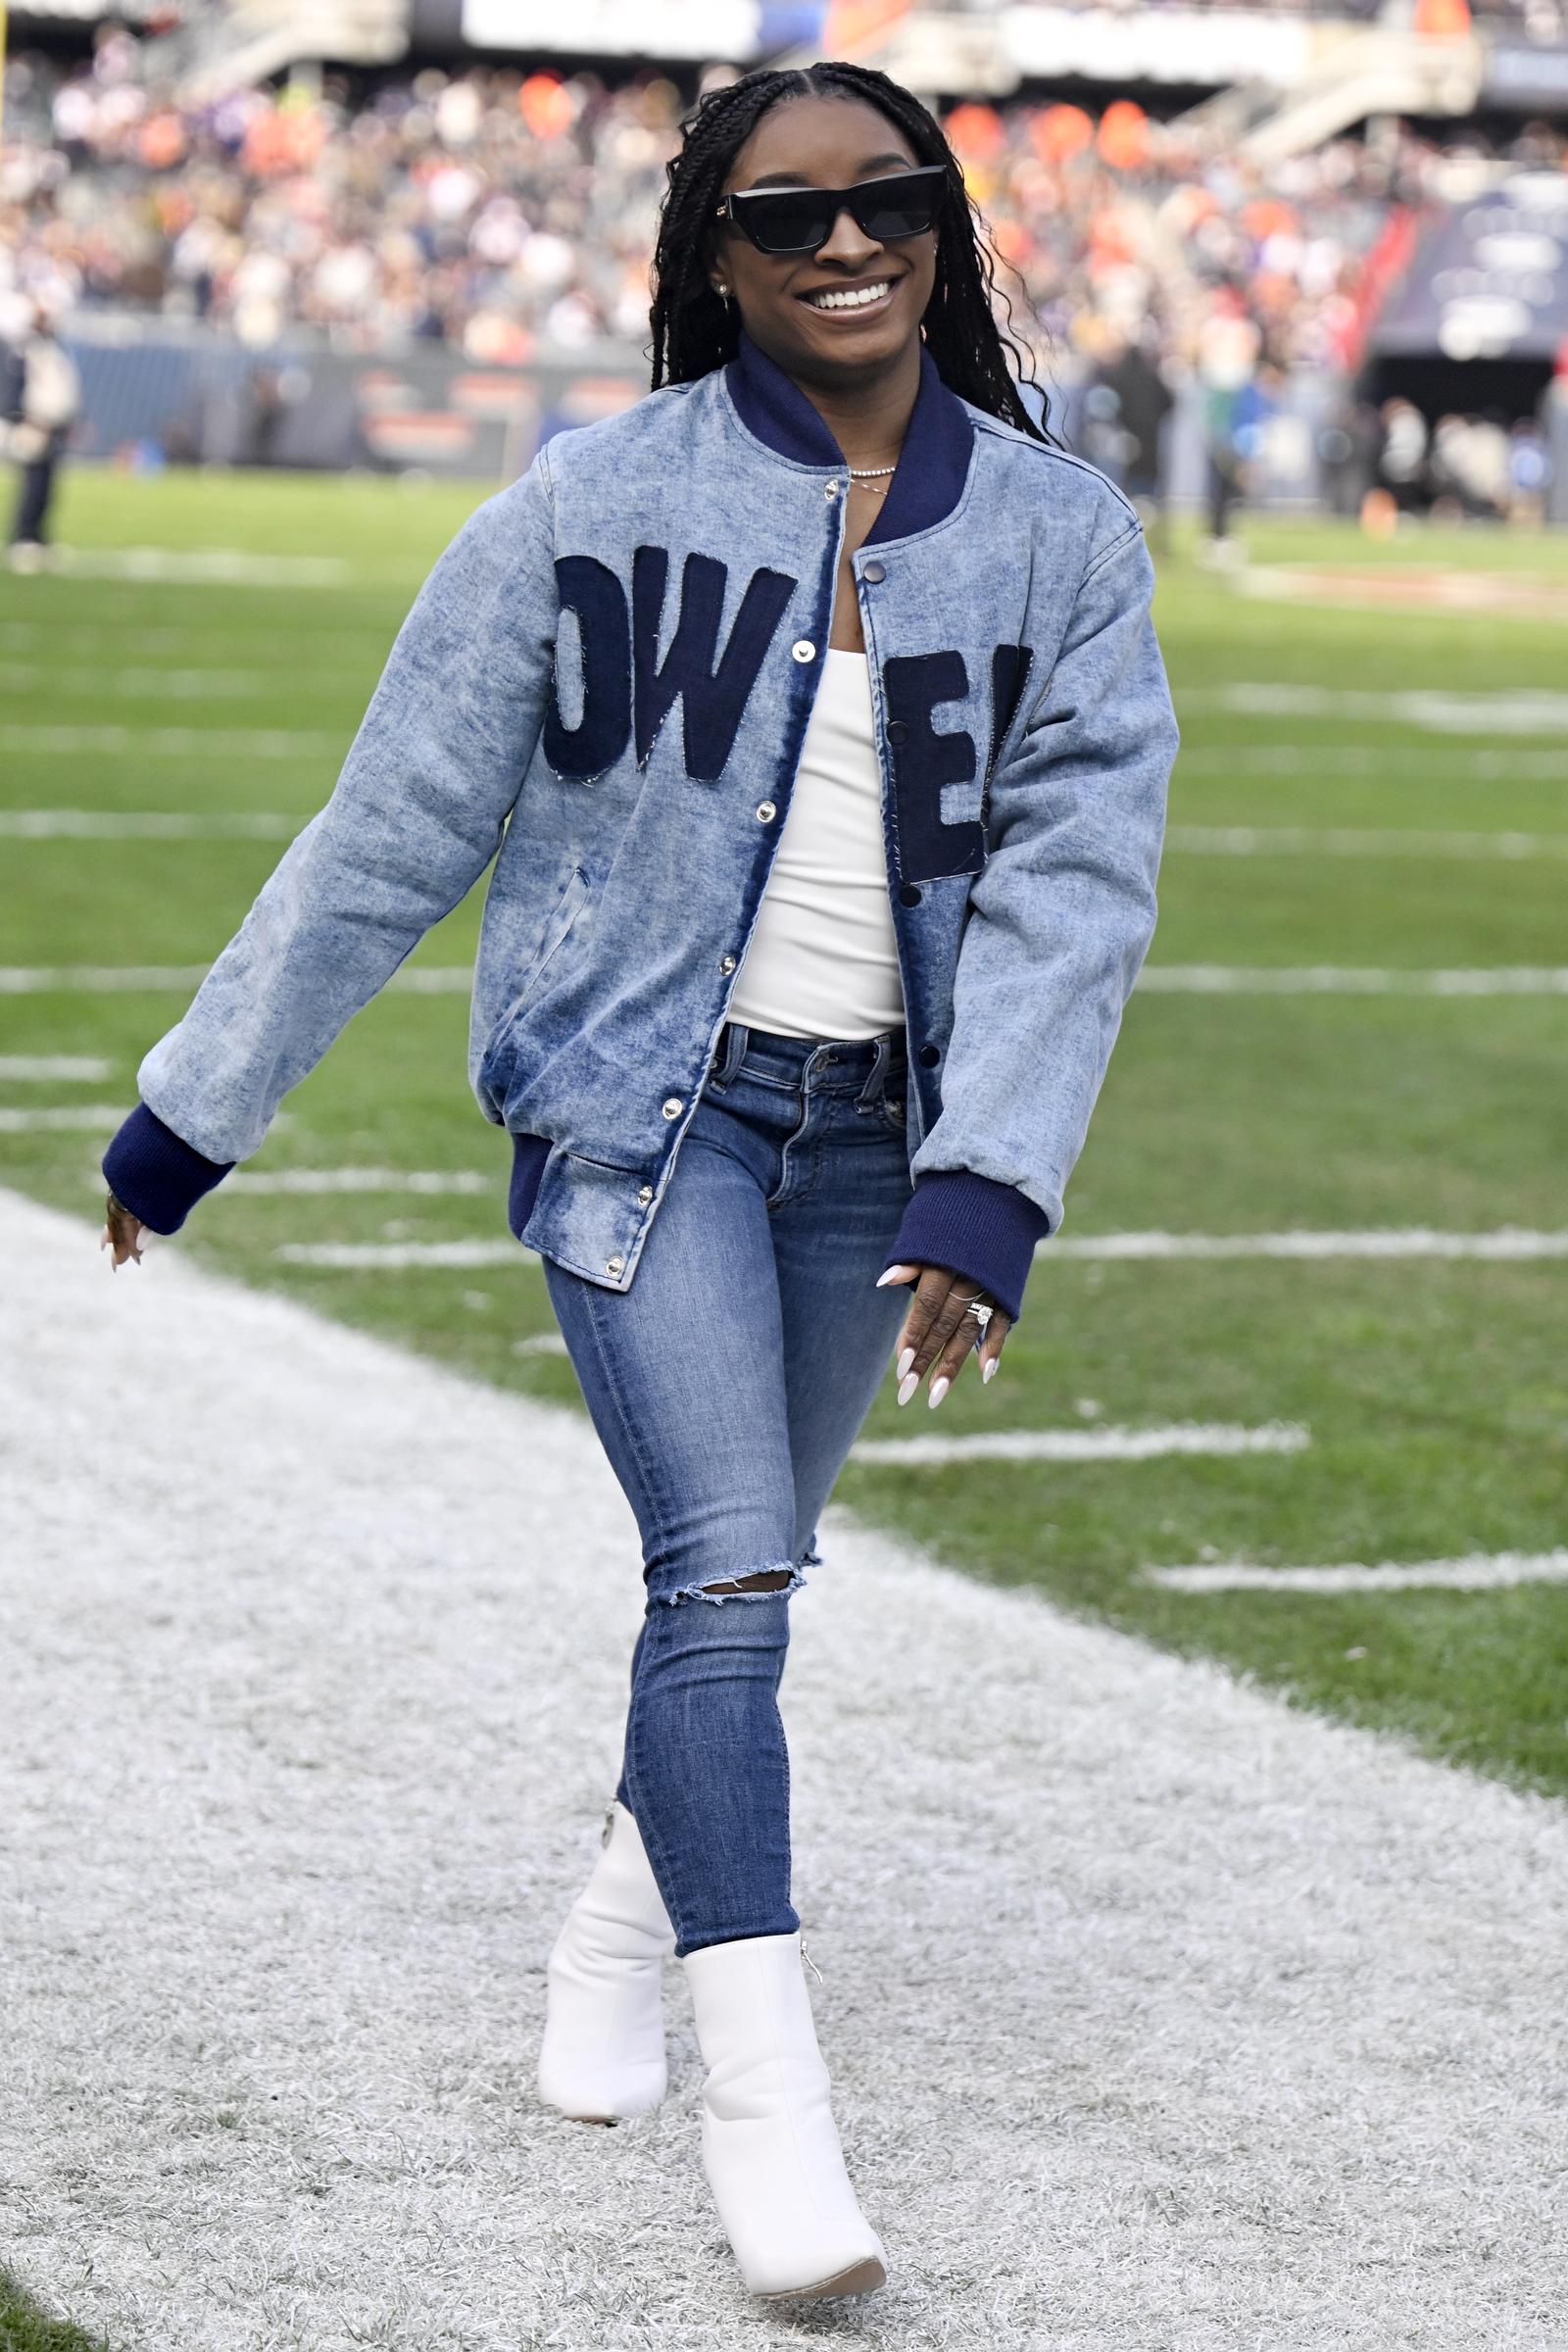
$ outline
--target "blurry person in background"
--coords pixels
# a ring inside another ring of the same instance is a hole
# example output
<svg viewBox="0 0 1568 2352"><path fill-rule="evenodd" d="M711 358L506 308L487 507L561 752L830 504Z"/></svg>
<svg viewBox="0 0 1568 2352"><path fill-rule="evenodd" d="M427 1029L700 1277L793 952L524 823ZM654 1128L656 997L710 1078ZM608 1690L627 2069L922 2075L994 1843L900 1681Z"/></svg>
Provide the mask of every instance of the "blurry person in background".
<svg viewBox="0 0 1568 2352"><path fill-rule="evenodd" d="M1085 452L1138 507L1155 543L1162 516L1162 434L1174 398L1158 363L1158 347L1151 331L1136 341L1112 331L1108 337L1084 405L1088 429Z"/></svg>
<svg viewBox="0 0 1568 2352"><path fill-rule="evenodd" d="M1382 412L1384 434L1379 463L1380 485L1388 491L1400 514L1420 512L1427 503L1428 425L1421 412L1409 401L1396 396L1385 403Z"/></svg>
<svg viewBox="0 0 1568 2352"><path fill-rule="evenodd" d="M21 330L7 355L0 382L0 447L19 468L19 488L7 554L12 570L37 570L46 560L47 524L57 471L82 402L77 368L56 334L54 317L43 304L28 304Z"/></svg>
<svg viewBox="0 0 1568 2352"><path fill-rule="evenodd" d="M1210 535L1206 559L1219 564L1239 561L1241 552L1230 536L1231 517L1244 495L1245 453L1239 436L1255 422L1250 399L1260 357L1261 335L1238 287L1227 285L1216 288L1209 312L1198 330L1196 365L1203 395L1203 420L1208 459L1208 511Z"/></svg>
<svg viewBox="0 0 1568 2352"><path fill-rule="evenodd" d="M1510 441L1509 458L1509 519L1516 525L1539 528L1544 521L1546 499L1553 475L1549 450L1542 427L1535 419L1523 418L1514 424Z"/></svg>

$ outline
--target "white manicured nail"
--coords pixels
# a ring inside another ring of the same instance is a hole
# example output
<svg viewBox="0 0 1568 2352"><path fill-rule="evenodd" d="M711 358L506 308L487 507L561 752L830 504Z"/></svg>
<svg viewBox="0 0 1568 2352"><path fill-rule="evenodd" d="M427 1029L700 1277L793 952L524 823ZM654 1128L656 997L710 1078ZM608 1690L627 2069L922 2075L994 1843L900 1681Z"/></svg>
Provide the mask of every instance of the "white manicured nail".
<svg viewBox="0 0 1568 2352"><path fill-rule="evenodd" d="M929 1403L933 1409L939 1404L951 1386L950 1377L942 1376L930 1385Z"/></svg>
<svg viewBox="0 0 1568 2352"><path fill-rule="evenodd" d="M896 1369L898 1378L902 1381L910 1369L914 1361L915 1349L910 1345L903 1350L898 1359Z"/></svg>
<svg viewBox="0 0 1568 2352"><path fill-rule="evenodd" d="M993 1357L986 1360L982 1367L982 1383L989 1383L997 1369L999 1358Z"/></svg>
<svg viewBox="0 0 1568 2352"><path fill-rule="evenodd" d="M901 1382L898 1392L897 1400L901 1406L906 1403L912 1396L919 1384L919 1375L911 1370Z"/></svg>

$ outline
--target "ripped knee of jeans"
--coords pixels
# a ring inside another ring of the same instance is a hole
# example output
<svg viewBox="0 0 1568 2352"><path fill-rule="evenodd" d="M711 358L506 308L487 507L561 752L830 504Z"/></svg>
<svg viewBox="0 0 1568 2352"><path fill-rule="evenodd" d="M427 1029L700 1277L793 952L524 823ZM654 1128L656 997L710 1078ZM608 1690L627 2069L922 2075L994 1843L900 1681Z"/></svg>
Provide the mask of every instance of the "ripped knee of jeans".
<svg viewBox="0 0 1568 2352"><path fill-rule="evenodd" d="M753 1570L740 1570L731 1576L686 1585L658 1596L671 1604L692 1599L701 1599L720 1604L731 1599L754 1600L773 1597L794 1592L807 1582L803 1562L783 1560Z"/></svg>

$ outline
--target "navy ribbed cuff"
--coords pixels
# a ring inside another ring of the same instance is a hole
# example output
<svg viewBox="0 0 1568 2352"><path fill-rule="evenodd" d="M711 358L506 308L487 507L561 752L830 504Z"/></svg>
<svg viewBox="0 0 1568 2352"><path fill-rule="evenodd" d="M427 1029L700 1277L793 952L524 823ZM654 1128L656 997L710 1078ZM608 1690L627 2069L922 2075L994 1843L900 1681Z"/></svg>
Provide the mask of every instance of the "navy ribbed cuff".
<svg viewBox="0 0 1568 2352"><path fill-rule="evenodd" d="M140 1102L115 1135L101 1162L102 1170L111 1191L127 1209L154 1232L168 1235L179 1229L195 1202L216 1186L235 1163L214 1163L196 1151Z"/></svg>
<svg viewBox="0 0 1568 2352"><path fill-rule="evenodd" d="M938 1170L919 1176L885 1266L901 1262L940 1265L978 1283L1014 1322L1018 1319L1036 1244L1049 1230L1049 1216L1018 1189L964 1170Z"/></svg>

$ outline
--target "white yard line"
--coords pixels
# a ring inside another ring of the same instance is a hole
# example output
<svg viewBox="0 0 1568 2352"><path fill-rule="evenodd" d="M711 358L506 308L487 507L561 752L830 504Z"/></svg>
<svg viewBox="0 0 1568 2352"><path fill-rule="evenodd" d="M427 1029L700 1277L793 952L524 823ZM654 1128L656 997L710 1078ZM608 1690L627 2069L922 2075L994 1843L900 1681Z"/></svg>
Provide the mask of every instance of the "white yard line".
<svg viewBox="0 0 1568 2352"><path fill-rule="evenodd" d="M1167 849L1183 854L1237 857L1282 856L1300 857L1451 858L1467 860L1494 858L1524 861L1568 857L1568 834L1337 828L1172 825L1165 836Z"/></svg>
<svg viewBox="0 0 1568 2352"><path fill-rule="evenodd" d="M1527 1583L1568 1583L1568 1547L1542 1553L1474 1554L1452 1559L1407 1564L1384 1563L1374 1566L1352 1563L1325 1566L1280 1568L1232 1563L1146 1569L1145 1580L1169 1589L1196 1594L1236 1591L1279 1591L1321 1594L1420 1590L1489 1591Z"/></svg>
<svg viewBox="0 0 1568 2352"><path fill-rule="evenodd" d="M1093 1259L1219 1259L1256 1257L1288 1259L1484 1259L1503 1261L1568 1257L1568 1230L1546 1231L1511 1228L1469 1232L1391 1228L1342 1232L1313 1230L1210 1235L1152 1231L1082 1236L1063 1235L1039 1242L1036 1256L1062 1255Z"/></svg>
<svg viewBox="0 0 1568 2352"><path fill-rule="evenodd" d="M119 668L66 665L56 668L44 663L0 662L0 692L41 687L54 696L114 695L178 700L239 699L275 695L281 682L276 671L211 667L125 666ZM288 680L289 693L298 695L303 681L297 676ZM330 680L314 682L315 693L331 692Z"/></svg>
<svg viewBox="0 0 1568 2352"><path fill-rule="evenodd" d="M109 1078L115 1065L107 1058L95 1056L0 1054L0 1082L74 1080L95 1082Z"/></svg>
<svg viewBox="0 0 1568 2352"><path fill-rule="evenodd" d="M1306 775L1328 782L1348 774L1386 777L1413 767L1415 779L1401 776L1400 781L1472 776L1482 781L1568 781L1568 751L1542 752L1511 747L1499 752L1440 742L1366 744L1207 743L1198 739L1182 748L1180 773L1185 778L1198 771Z"/></svg>
<svg viewBox="0 0 1568 2352"><path fill-rule="evenodd" d="M1473 693L1418 689L1384 691L1327 688L1313 684L1240 681L1221 687L1184 690L1176 697L1179 716L1216 712L1257 717L1351 718L1359 723L1394 724L1441 734L1568 735L1568 694L1541 688L1508 688ZM1325 747L1325 758L1332 758L1332 747Z"/></svg>
<svg viewBox="0 0 1568 2352"><path fill-rule="evenodd" d="M1329 994L1463 997L1568 994L1568 967L1487 967L1476 969L1420 969L1343 967L1252 967L1226 965L1146 966L1137 986L1146 993L1220 995L1231 994L1304 995ZM116 993L126 988L195 988L210 967L74 965L50 967L0 967L0 994L50 993ZM386 985L419 994L466 993L473 983L470 966L403 966Z"/></svg>
<svg viewBox="0 0 1568 2352"><path fill-rule="evenodd" d="M144 727L117 724L90 725L0 723L0 752L28 755L187 757L215 760L323 758L344 753L350 737L344 731L270 729L235 729L166 726Z"/></svg>
<svg viewBox="0 0 1568 2352"><path fill-rule="evenodd" d="M0 1107L0 1133L17 1133L78 1130L102 1132L106 1138L113 1135L125 1117L127 1104L116 1105L94 1104L22 1108Z"/></svg>
<svg viewBox="0 0 1568 2352"><path fill-rule="evenodd" d="M74 577L277 588L338 588L350 578L350 564L338 557L264 556L237 549L174 550L151 547L74 549L60 547L51 567Z"/></svg>
<svg viewBox="0 0 1568 2352"><path fill-rule="evenodd" d="M984 1460L1038 1461L1060 1463L1128 1462L1177 1455L1220 1456L1264 1453L1298 1453L1310 1446L1310 1432L1302 1425L1276 1423L1251 1426L1190 1423L1159 1425L1142 1429L1107 1427L1084 1430L1041 1430L980 1433L955 1437L928 1436L858 1442L852 1453L859 1462L907 1466L943 1466L956 1462Z"/></svg>
<svg viewBox="0 0 1568 2352"><path fill-rule="evenodd" d="M1216 995L1249 994L1298 996L1325 994L1457 997L1568 995L1568 967L1416 968L1325 966L1303 967L1251 967L1226 964L1146 965L1137 985L1141 991L1165 994Z"/></svg>
<svg viewBox="0 0 1568 2352"><path fill-rule="evenodd" d="M175 1246L111 1277L91 1227L3 1197L8 1343L0 1351L7 1676L0 1780L7 1883L0 1988L11 2094L0 2105L8 2261L38 2299L131 2352L337 2352L355 2342L468 2351L726 2352L818 2341L816 2324L751 2304L736 2285L701 2174L691 2012L678 1964L668 1971L672 2093L657 2117L605 2133L543 2113L532 2089L547 1950L590 1864L616 1767L641 1592L634 1527L584 1420L479 1386L203 1272ZM1568 1939L1568 1811L1288 1708L1225 1676L942 1568L830 1511L795 1622L783 1698L793 1753L794 1894L821 1979L810 1986L858 2187L891 2254L891 2283L850 2328L914 2352L1548 2352L1561 2298L1562 1952Z"/></svg>
<svg viewBox="0 0 1568 2352"><path fill-rule="evenodd" d="M505 1188L503 1171L488 1174L480 1170L419 1171L347 1167L334 1169L295 1169L270 1172L238 1170L224 1181L224 1191L266 1195L409 1194L417 1196L487 1195Z"/></svg>
<svg viewBox="0 0 1568 2352"><path fill-rule="evenodd" d="M155 812L49 808L0 810L0 837L16 840L90 839L115 840L138 838L170 839L245 838L289 841L310 821L308 816L276 812Z"/></svg>
<svg viewBox="0 0 1568 2352"><path fill-rule="evenodd" d="M207 976L210 965L178 966L158 965L109 966L83 964L47 967L0 967L0 994L118 994L132 991L195 991ZM420 994L466 994L472 988L472 966L404 965L386 983L390 989Z"/></svg>
<svg viewBox="0 0 1568 2352"><path fill-rule="evenodd" d="M513 1265L536 1255L514 1241L474 1239L427 1242L289 1244L276 1247L270 1254L281 1263L326 1270L349 1271L428 1268L464 1269Z"/></svg>

